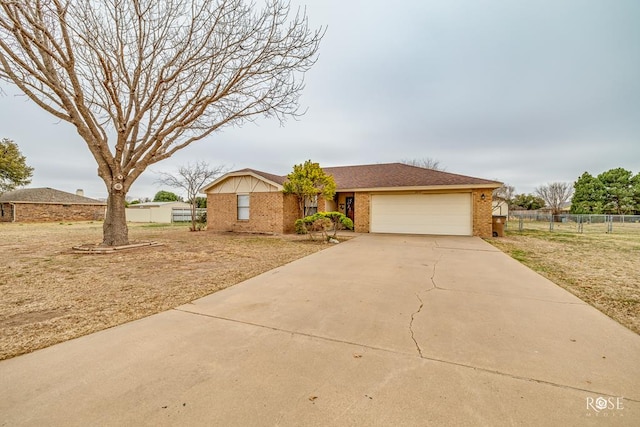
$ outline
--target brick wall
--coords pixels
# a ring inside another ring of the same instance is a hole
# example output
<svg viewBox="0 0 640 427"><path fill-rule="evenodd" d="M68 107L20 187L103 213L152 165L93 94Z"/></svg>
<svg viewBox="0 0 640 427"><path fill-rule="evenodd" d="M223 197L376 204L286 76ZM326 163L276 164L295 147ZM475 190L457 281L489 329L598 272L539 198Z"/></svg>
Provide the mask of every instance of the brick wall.
<svg viewBox="0 0 640 427"><path fill-rule="evenodd" d="M296 196L289 194L287 195L283 195L283 205L282 209L283 213L283 233L291 233L295 232L294 224L296 219L298 219L299 215L299 210L297 198Z"/></svg>
<svg viewBox="0 0 640 427"><path fill-rule="evenodd" d="M354 231L362 233L368 233L370 229L370 194L363 192L356 192L354 195Z"/></svg>
<svg viewBox="0 0 640 427"><path fill-rule="evenodd" d="M492 236L492 189L477 189L472 192L473 225L473 235L485 238ZM485 200L480 199L483 193L485 196Z"/></svg>
<svg viewBox="0 0 640 427"><path fill-rule="evenodd" d="M207 214L208 218L208 229L217 231L262 232L279 233L294 233L294 223L298 216L298 208L296 196L286 195L280 192L258 192L250 194L250 211L249 220L243 221L237 220L237 194L208 194ZM472 191L473 235L481 237L492 237L492 189L478 189ZM370 228L370 192L355 192L354 197L354 204L355 216L354 223L356 232L368 233ZM324 204L320 199L318 205L319 211L323 210ZM484 192L485 200L480 199Z"/></svg>
<svg viewBox="0 0 640 427"><path fill-rule="evenodd" d="M250 193L249 204L249 220L237 220L237 195L232 193L224 194L207 194L207 206L208 230L217 231L280 233L292 231L294 218L290 225L286 223L283 209L284 201L284 195L280 192L258 192ZM294 208L297 206L294 199Z"/></svg>
<svg viewBox="0 0 640 427"><path fill-rule="evenodd" d="M207 194L207 229L215 231L232 231L235 222L237 217L237 203L236 194Z"/></svg>
<svg viewBox="0 0 640 427"><path fill-rule="evenodd" d="M15 217L11 212L12 206L7 203L3 203L0 209L0 221L5 222L11 222L15 218L15 222L45 222L68 221L100 221L104 220L106 207L103 205L85 205L73 204L69 205L57 204L17 203L12 205L15 210Z"/></svg>
<svg viewBox="0 0 640 427"><path fill-rule="evenodd" d="M327 202L322 196L318 196L317 207L317 212L324 212L328 211L327 206L328 208L328 204Z"/></svg>
<svg viewBox="0 0 640 427"><path fill-rule="evenodd" d="M11 204L7 203L0 203L0 222L12 222L13 220L13 207Z"/></svg>

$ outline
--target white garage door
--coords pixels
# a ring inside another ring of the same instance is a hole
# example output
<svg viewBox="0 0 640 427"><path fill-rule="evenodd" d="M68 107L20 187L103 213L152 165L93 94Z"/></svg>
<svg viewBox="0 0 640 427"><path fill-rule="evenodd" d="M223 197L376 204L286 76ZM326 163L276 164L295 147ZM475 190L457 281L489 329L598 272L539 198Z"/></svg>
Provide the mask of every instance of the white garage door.
<svg viewBox="0 0 640 427"><path fill-rule="evenodd" d="M373 195L371 202L371 232L417 234L456 235L472 235L471 193L457 193L455 194L423 194L401 195Z"/></svg>

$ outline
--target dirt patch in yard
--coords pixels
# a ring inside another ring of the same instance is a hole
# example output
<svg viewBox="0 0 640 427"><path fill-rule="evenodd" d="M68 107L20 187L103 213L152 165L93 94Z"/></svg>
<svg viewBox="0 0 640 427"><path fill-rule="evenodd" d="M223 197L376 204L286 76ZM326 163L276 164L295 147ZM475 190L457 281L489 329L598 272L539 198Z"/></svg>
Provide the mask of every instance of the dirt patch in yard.
<svg viewBox="0 0 640 427"><path fill-rule="evenodd" d="M62 223L58 224L0 224L0 346L0 360L8 358L173 308L235 284L269 270L328 247L321 242L311 242L303 236L276 236L188 231L188 226L170 226L130 225L130 239L137 241L157 241L160 246L131 249L108 254L87 254L74 252L71 248L75 245L100 242L102 237L102 223Z"/></svg>
<svg viewBox="0 0 640 427"><path fill-rule="evenodd" d="M627 233L611 234L603 233L585 234L561 232L557 231L526 230L508 232L506 237L498 239L489 239L490 243L572 293L640 335L640 234Z"/></svg>

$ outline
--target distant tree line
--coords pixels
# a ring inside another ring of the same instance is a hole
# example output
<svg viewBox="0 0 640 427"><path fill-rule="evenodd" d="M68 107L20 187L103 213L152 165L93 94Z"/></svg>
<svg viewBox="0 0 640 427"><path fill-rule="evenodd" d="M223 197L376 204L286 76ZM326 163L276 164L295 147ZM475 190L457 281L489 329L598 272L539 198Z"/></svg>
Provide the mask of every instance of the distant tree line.
<svg viewBox="0 0 640 427"><path fill-rule="evenodd" d="M570 202L570 212L574 214L640 214L640 173L635 175L630 171L623 168L615 168L594 176L585 171L574 183L553 182L536 188L534 194L516 194L514 187L506 184L495 190L493 196L506 201L512 210L534 210L546 208L556 215L562 212Z"/></svg>
<svg viewBox="0 0 640 427"><path fill-rule="evenodd" d="M574 193L571 206L571 213L578 214L640 214L640 172L634 176L632 172L621 168L615 168L602 173L595 177L587 172L583 173L574 184Z"/></svg>

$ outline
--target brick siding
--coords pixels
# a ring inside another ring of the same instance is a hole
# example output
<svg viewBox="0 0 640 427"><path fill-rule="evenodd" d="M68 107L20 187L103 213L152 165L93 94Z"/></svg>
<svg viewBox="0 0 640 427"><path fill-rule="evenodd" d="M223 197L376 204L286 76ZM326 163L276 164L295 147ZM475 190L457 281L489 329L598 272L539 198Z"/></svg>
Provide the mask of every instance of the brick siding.
<svg viewBox="0 0 640 427"><path fill-rule="evenodd" d="M473 235L484 238L492 237L492 188L487 189L479 189L473 190L472 195L473 225ZM481 195L485 194L485 200L482 200Z"/></svg>
<svg viewBox="0 0 640 427"><path fill-rule="evenodd" d="M281 192L258 192L250 194L250 209L249 220L237 220L237 194L208 194L207 214L208 218L208 229L216 231L283 233L294 233L294 223L298 216L298 206L296 197L292 195L285 195ZM492 188L487 189L477 189L472 191L472 213L473 219L472 232L474 236L485 237L492 237ZM356 232L366 233L370 232L370 192L354 192L354 226ZM320 199L318 203L318 210L322 211L325 207L324 200ZM480 199L484 192L485 200Z"/></svg>
<svg viewBox="0 0 640 427"><path fill-rule="evenodd" d="M207 194L207 207L208 229L216 231L252 232L267 233L289 233L294 231L294 222L297 217L297 202L295 197L287 196L280 192L258 192L249 194L249 220L237 220L237 194L229 193Z"/></svg>
<svg viewBox="0 0 640 427"><path fill-rule="evenodd" d="M283 233L291 233L295 232L295 228L294 223L299 217L299 211L298 202L296 196L290 194L285 196L283 193L283 204L282 208L283 214Z"/></svg>
<svg viewBox="0 0 640 427"><path fill-rule="evenodd" d="M68 221L100 221L104 220L106 207L103 205L94 205L72 204L67 205L61 204L18 203L2 203L0 210L0 222L12 222L15 218L15 222L45 222ZM15 209L15 216L12 210Z"/></svg>
<svg viewBox="0 0 640 427"><path fill-rule="evenodd" d="M370 231L370 194L365 192L355 192L354 195L354 232L367 233Z"/></svg>

